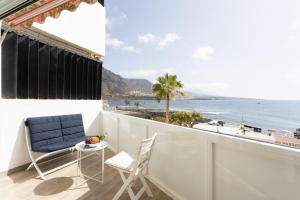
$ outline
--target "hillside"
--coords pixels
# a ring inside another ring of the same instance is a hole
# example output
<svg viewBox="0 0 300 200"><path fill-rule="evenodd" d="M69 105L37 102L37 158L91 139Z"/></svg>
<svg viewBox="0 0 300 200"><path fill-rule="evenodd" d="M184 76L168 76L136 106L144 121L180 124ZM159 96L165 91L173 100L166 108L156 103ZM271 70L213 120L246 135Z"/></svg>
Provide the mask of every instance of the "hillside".
<svg viewBox="0 0 300 200"><path fill-rule="evenodd" d="M102 95L104 99L111 99L129 97L127 96L136 97L151 97L152 95L151 91L152 83L149 81L145 79L132 79L124 78L121 76L112 72L111 71L104 68L103 67L102 74Z"/></svg>
<svg viewBox="0 0 300 200"><path fill-rule="evenodd" d="M124 78L121 76L112 72L112 71L103 68L102 75L102 97L107 100L114 99L130 98L133 99L153 99L153 95L151 89L153 84L149 81L145 79L134 79ZM223 100L238 99L236 100L242 99L246 99L248 98L228 97L218 96L203 94L195 93L188 91L184 91L185 95L184 97L179 97L178 99L204 100Z"/></svg>
<svg viewBox="0 0 300 200"><path fill-rule="evenodd" d="M126 79L127 81L137 89L143 91L143 92L148 94L152 94L152 86L153 84L149 81L145 79Z"/></svg>

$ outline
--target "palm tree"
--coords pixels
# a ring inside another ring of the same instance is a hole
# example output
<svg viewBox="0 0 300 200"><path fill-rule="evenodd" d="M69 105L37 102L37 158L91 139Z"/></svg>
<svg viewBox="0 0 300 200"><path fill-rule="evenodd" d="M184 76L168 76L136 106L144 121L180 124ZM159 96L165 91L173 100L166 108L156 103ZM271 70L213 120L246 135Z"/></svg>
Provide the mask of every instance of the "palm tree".
<svg viewBox="0 0 300 200"><path fill-rule="evenodd" d="M178 96L184 96L184 93L180 91L183 87L183 85L180 80L179 82L177 79L177 76L175 75L171 75L167 73L163 76L158 77L157 81L158 82L153 85L152 90L155 96L155 99L159 102L163 99L167 100L166 101L166 122L169 122L170 102L171 99L175 99Z"/></svg>
<svg viewBox="0 0 300 200"><path fill-rule="evenodd" d="M125 97L124 102L126 106L130 106L131 102L130 103L130 99L126 98Z"/></svg>
<svg viewBox="0 0 300 200"><path fill-rule="evenodd" d="M135 105L138 110L139 108L141 105L142 104L138 101L137 101L133 104Z"/></svg>

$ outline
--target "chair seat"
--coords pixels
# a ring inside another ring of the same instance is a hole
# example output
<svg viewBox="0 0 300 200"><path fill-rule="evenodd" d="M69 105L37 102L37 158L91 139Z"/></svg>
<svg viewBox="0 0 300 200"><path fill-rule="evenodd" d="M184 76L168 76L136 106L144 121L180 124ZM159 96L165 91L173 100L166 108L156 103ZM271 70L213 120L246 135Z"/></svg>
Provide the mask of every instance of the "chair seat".
<svg viewBox="0 0 300 200"><path fill-rule="evenodd" d="M124 152L121 152L116 155L110 158L105 161L105 164L110 165L110 166L124 171L131 172L133 170L134 160L128 153Z"/></svg>
<svg viewBox="0 0 300 200"><path fill-rule="evenodd" d="M60 143L55 143L47 145L39 146L41 147L36 147L36 148L32 150L36 152L41 152L46 153L55 151L72 147L74 147L76 144L85 140L85 137L77 137L79 138L74 138L66 141L58 142Z"/></svg>

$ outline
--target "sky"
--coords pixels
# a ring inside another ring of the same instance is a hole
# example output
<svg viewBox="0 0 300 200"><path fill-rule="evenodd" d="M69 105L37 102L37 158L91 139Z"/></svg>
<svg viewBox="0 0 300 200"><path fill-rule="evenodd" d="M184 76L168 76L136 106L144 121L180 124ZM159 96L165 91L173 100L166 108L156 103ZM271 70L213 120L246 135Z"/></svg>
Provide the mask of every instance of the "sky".
<svg viewBox="0 0 300 200"><path fill-rule="evenodd" d="M127 78L144 78L154 82L158 76L167 73L176 74L184 84L186 90L196 93L223 96L258 98L269 99L283 99L300 100L300 1L294 0L193 0L186 1L177 0L106 0L106 55L104 61L104 67Z"/></svg>

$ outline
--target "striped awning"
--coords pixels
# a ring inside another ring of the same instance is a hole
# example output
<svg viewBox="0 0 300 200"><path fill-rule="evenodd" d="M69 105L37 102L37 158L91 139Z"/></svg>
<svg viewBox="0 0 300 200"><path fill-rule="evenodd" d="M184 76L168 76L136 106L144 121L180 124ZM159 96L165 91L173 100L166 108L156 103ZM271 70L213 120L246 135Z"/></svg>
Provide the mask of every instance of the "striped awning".
<svg viewBox="0 0 300 200"><path fill-rule="evenodd" d="M4 18L4 23L13 29L17 31L19 31L25 28L30 28L34 22L41 23L41 24L45 22L46 18L49 17L58 18L63 10L74 11L75 11L80 4L80 3L84 2L89 4L93 4L99 1L97 0L40 0Z"/></svg>

